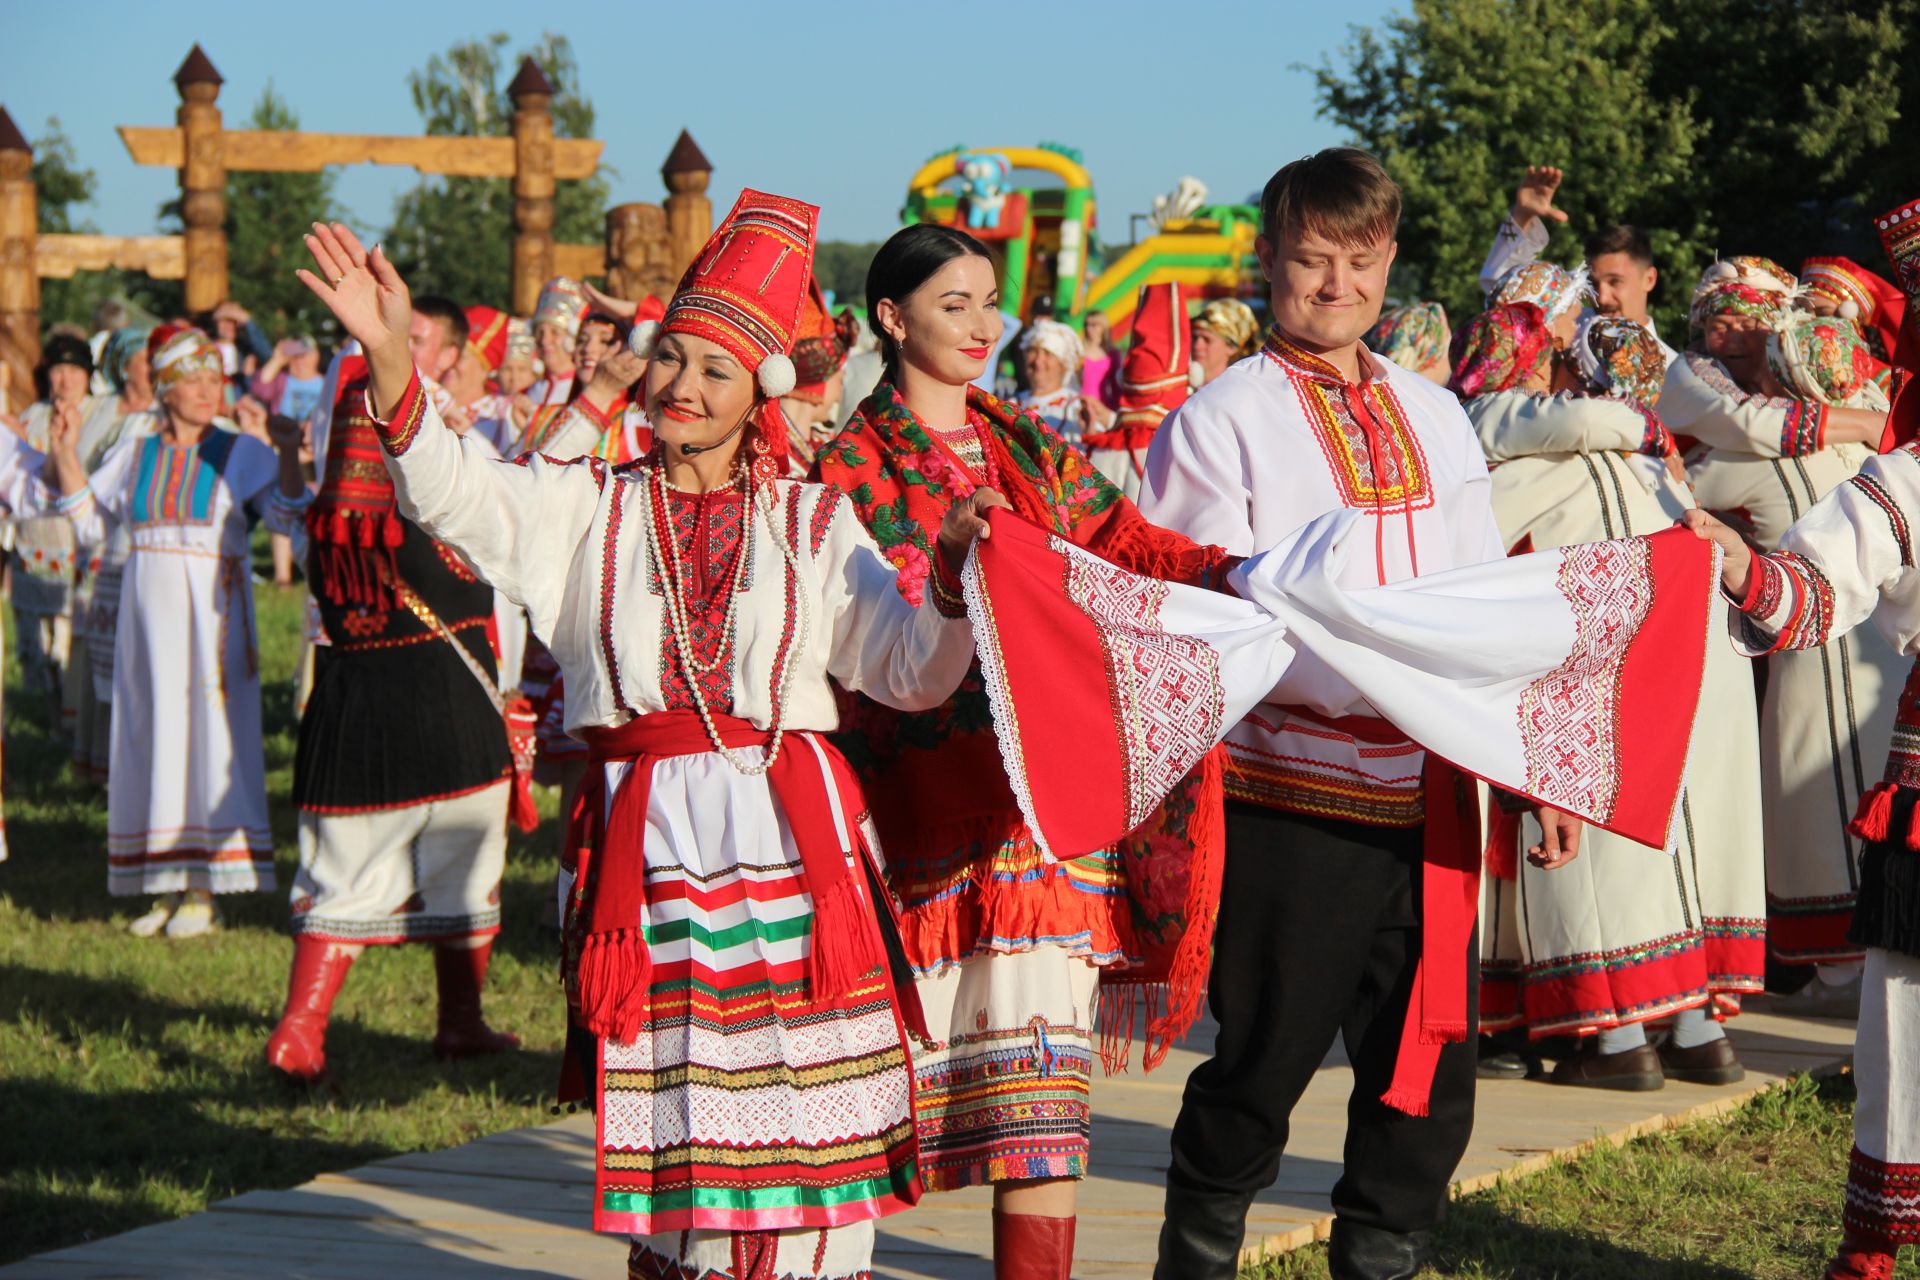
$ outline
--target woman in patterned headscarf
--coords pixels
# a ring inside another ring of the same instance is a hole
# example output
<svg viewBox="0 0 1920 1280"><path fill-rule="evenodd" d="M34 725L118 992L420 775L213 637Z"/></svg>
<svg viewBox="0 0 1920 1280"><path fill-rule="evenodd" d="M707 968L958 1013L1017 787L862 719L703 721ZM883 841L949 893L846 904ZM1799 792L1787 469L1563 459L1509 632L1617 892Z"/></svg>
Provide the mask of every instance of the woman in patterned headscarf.
<svg viewBox="0 0 1920 1280"><path fill-rule="evenodd" d="M1585 1038L1580 1051L1555 1065L1555 1084L1658 1090L1668 1077L1715 1083L1740 1078L1741 1068L1715 1019L1738 1011L1740 994L1761 989L1763 889L1757 856L1758 758L1752 686L1744 663L1725 645L1712 647L1702 698L1703 722L1718 726L1710 749L1699 753L1683 804L1689 817L1667 857L1600 829L1588 829L1581 877L1545 875L1515 854L1533 833L1511 819L1495 827L1490 873L1483 882L1482 1031L1522 1030L1531 1038L1570 1034ZM1541 550L1656 531L1671 524L1692 502L1669 463L1674 446L1655 409L1664 379L1664 356L1650 331L1622 317L1576 316L1571 276L1550 264L1534 263L1531 281L1508 279L1518 297L1481 316L1468 328L1454 385L1492 463L1493 509L1509 550ZM1648 1045L1644 1023L1668 1015L1676 1018L1672 1039L1658 1051ZM1547 309L1569 334L1564 353L1554 354ZM1482 1070L1518 1075L1525 1066L1493 1058Z"/></svg>
<svg viewBox="0 0 1920 1280"><path fill-rule="evenodd" d="M1193 382L1196 388L1212 381L1231 364L1254 353L1260 341L1259 324L1251 308L1236 299L1215 299L1203 307L1192 323Z"/></svg>
<svg viewBox="0 0 1920 1280"><path fill-rule="evenodd" d="M1387 309L1363 340L1370 349L1404 368L1444 385L1450 377L1449 353L1452 337L1444 308L1438 302L1422 301Z"/></svg>
<svg viewBox="0 0 1920 1280"><path fill-rule="evenodd" d="M162 413L155 432L124 437L89 475L78 453L78 432L64 433L51 443L48 469L82 545L99 546L112 527L127 526L131 541L116 635L108 826L109 888L116 895L158 895L159 903L130 926L137 935L193 936L214 926L213 894L273 889L274 876L260 725L260 682L251 593L250 533L256 521L293 535L306 500L297 423L278 421L272 449L214 424L225 392L220 352L199 330L185 328L152 356Z"/></svg>

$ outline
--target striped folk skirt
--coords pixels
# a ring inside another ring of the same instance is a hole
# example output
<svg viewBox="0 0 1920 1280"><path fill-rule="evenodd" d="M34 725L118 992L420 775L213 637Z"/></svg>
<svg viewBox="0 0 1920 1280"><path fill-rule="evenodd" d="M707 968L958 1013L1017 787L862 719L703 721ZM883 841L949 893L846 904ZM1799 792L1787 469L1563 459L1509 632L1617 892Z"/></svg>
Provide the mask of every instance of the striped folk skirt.
<svg viewBox="0 0 1920 1280"><path fill-rule="evenodd" d="M689 1251L710 1233L793 1236L785 1248L821 1248L817 1233L855 1227L913 1204L920 1190L907 1050L890 978L880 970L843 991L816 993L806 981L814 915L791 829L766 778L739 774L712 753L655 761L647 804L645 937L651 958L649 1010L632 1044L601 1040L598 1055L598 1151L594 1227L635 1237L635 1268L698 1261ZM864 1228L824 1246L842 1274L859 1273L857 1239L873 1236ZM608 795L615 793L630 763L609 763Z"/></svg>

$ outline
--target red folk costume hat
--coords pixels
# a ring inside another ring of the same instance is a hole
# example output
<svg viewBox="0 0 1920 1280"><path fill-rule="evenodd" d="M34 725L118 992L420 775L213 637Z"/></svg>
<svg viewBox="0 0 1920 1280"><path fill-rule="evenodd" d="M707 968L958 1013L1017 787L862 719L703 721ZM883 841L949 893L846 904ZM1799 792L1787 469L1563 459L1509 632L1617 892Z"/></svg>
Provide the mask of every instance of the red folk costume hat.
<svg viewBox="0 0 1920 1280"><path fill-rule="evenodd" d="M1873 330L1879 334L1883 351L1890 356L1896 345L1900 329L1906 315L1907 301L1901 290L1885 279L1847 257L1809 257L1803 263L1800 276L1808 294L1829 299L1836 305L1838 316L1856 321L1863 330Z"/></svg>
<svg viewBox="0 0 1920 1280"><path fill-rule="evenodd" d="M1875 224L1893 272L1893 282L1905 301L1903 322L1889 354L1900 379L1882 446L1883 451L1920 439L1920 393L1914 389L1915 374L1920 372L1920 197L1876 219Z"/></svg>
<svg viewBox="0 0 1920 1280"><path fill-rule="evenodd" d="M1186 287L1174 281L1143 285L1138 296L1129 345L1118 378L1119 405L1111 430L1089 434L1085 442L1087 449L1145 449L1162 420L1190 396L1191 328Z"/></svg>
<svg viewBox="0 0 1920 1280"><path fill-rule="evenodd" d="M509 317L503 312L491 307L475 305L464 309L469 331L467 347L481 362L489 375L496 374L507 355Z"/></svg>
<svg viewBox="0 0 1920 1280"><path fill-rule="evenodd" d="M684 333L717 343L753 374L766 401L760 410L754 444L756 474L771 476L784 473L787 429L778 401L798 384L791 356L810 286L819 208L786 197L745 189L682 279L655 332L637 324L630 343L636 354L649 358L656 334Z"/></svg>

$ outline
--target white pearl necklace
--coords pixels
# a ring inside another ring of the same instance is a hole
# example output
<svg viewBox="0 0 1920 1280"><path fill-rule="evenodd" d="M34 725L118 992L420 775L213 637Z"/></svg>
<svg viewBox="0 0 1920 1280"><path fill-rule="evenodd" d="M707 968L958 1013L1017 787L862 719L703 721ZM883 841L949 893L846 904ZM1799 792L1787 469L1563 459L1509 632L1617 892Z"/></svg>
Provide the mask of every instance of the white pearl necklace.
<svg viewBox="0 0 1920 1280"><path fill-rule="evenodd" d="M766 774L778 759L784 739L784 715L794 667L793 656L808 633L810 623L808 598L800 582L795 530L789 530L789 538L781 538L773 523L774 485L755 486L748 471L742 474L747 508L722 633L715 660L707 661L697 657L682 591L687 575L676 537L664 551L660 541L660 524L672 524L664 468L653 468L645 491L649 503L645 522L649 547L665 578L666 609L680 660L688 675L689 692L714 749L738 772L751 777ZM714 673L734 646L740 598L743 594L756 510L765 518L770 536L781 550L798 605L798 626L785 648L776 656L781 676L774 690L770 722L771 740L761 761L755 764L724 743L715 725L698 675Z"/></svg>

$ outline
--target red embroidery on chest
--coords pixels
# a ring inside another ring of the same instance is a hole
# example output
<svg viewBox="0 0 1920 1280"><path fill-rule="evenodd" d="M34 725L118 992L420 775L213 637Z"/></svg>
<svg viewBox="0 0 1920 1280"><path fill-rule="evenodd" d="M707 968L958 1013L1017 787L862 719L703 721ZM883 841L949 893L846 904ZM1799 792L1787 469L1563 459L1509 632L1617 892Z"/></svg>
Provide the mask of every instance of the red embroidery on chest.
<svg viewBox="0 0 1920 1280"><path fill-rule="evenodd" d="M749 590L752 564L745 536L749 525L745 500L735 492L702 496L671 493L660 531L662 550L677 548L688 631L687 639L703 669L697 674L707 708L716 713L731 714L735 646L726 624L740 555L749 556L738 590ZM662 695L667 708L690 709L695 706L687 670L680 659L671 621L663 612L660 661Z"/></svg>
<svg viewBox="0 0 1920 1280"><path fill-rule="evenodd" d="M1334 366L1270 333L1265 352L1288 375L1308 424L1315 436L1344 505L1386 511L1421 510L1434 506L1434 485L1421 443L1401 402L1385 379L1373 378L1357 388L1349 387ZM1368 432L1348 400L1349 393L1362 401L1378 425L1378 446L1369 448Z"/></svg>

